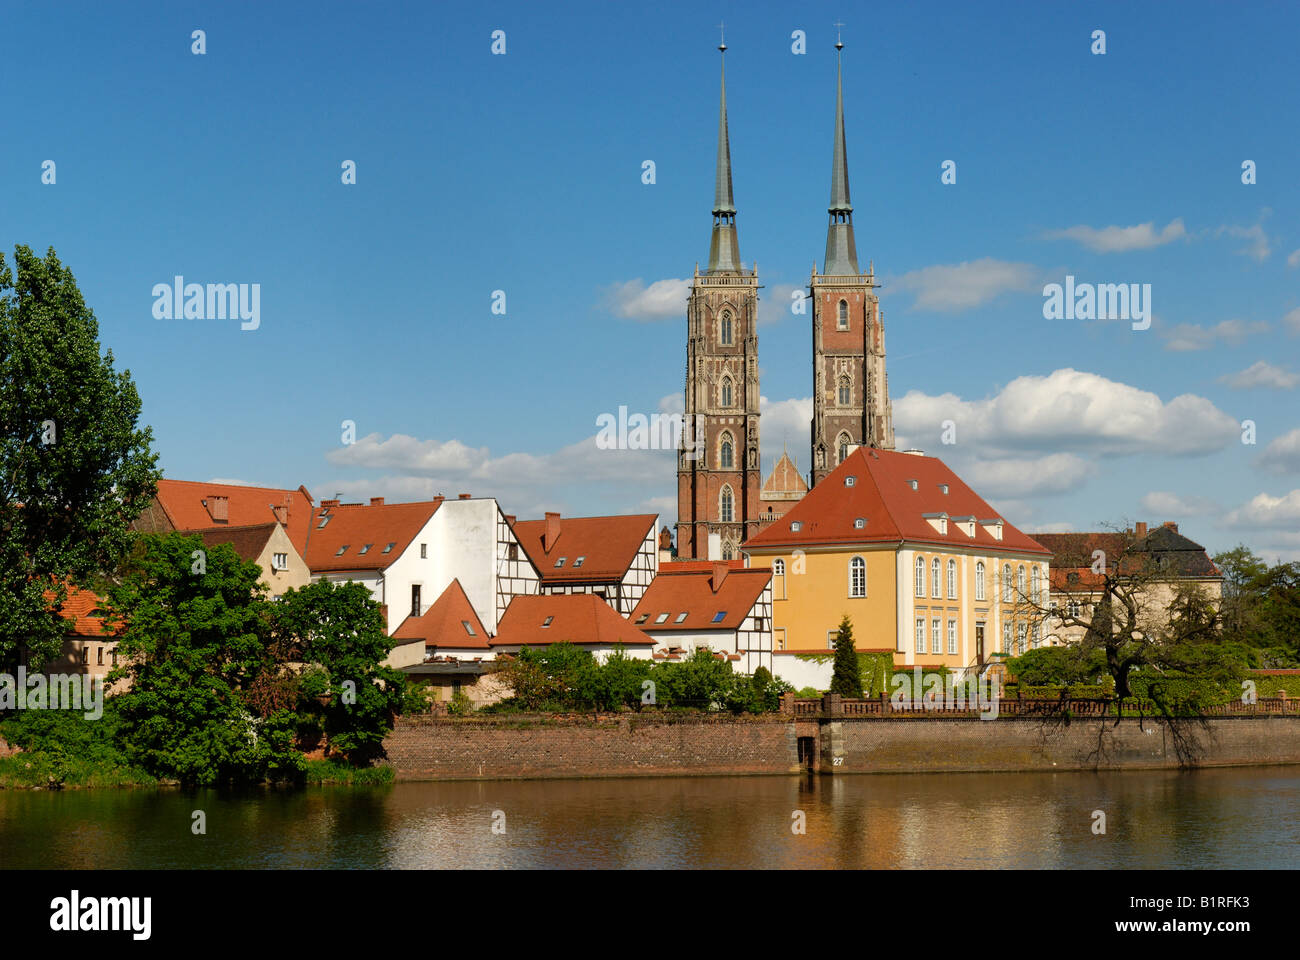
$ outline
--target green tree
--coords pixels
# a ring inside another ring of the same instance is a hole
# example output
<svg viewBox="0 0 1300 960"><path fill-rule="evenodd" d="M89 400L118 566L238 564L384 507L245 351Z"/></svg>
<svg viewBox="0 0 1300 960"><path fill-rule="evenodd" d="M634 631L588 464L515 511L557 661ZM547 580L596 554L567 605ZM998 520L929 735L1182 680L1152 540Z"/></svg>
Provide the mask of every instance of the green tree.
<svg viewBox="0 0 1300 960"><path fill-rule="evenodd" d="M861 698L863 694L862 679L850 618L845 613L840 623L834 644L835 654L830 692L847 697Z"/></svg>
<svg viewBox="0 0 1300 960"><path fill-rule="evenodd" d="M124 623L117 648L124 662L110 674L110 682L129 678L130 689L116 697L122 721L122 735L127 757L156 776L173 777L188 785L294 778L304 769L303 757L294 749L297 720L292 687L271 692L254 706L251 695L267 672L269 627L264 608L260 566L241 560L228 544L206 549L200 537L173 534L142 536L138 550L124 568L120 582L110 586L105 606L110 616Z"/></svg>
<svg viewBox="0 0 1300 960"><path fill-rule="evenodd" d="M130 548L129 526L153 497L158 475L150 428L138 428L141 403L129 371L116 372L111 350L101 357L96 316L86 304L71 271L60 263L52 247L43 259L21 244L14 249L15 273L0 254L0 665L14 665L24 644L34 665L58 655L67 627L56 613L66 598L68 582L87 586L95 577L114 570Z"/></svg>
<svg viewBox="0 0 1300 960"><path fill-rule="evenodd" d="M286 592L278 603L270 604L271 656L264 675L280 678L296 664L302 664L296 705L300 734L322 734L329 748L345 755L353 764L364 764L383 755L383 741L392 728L394 716L401 711L404 697L404 674L382 664L393 647L381 609L366 586L353 582L340 584L323 580Z"/></svg>

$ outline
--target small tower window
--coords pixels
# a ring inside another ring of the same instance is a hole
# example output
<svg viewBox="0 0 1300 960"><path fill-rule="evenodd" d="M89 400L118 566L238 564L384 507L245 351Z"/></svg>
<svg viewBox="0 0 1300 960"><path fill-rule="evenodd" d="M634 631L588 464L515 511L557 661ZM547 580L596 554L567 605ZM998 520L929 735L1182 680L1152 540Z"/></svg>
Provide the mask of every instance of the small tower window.
<svg viewBox="0 0 1300 960"><path fill-rule="evenodd" d="M850 439L847 433L841 433L837 441L837 449L838 457L837 462L841 463L849 456L849 449Z"/></svg>
<svg viewBox="0 0 1300 960"><path fill-rule="evenodd" d="M849 376L843 376L839 378L838 393L838 402L840 406L849 406L851 402L851 388Z"/></svg>
<svg viewBox="0 0 1300 960"><path fill-rule="evenodd" d="M848 305L847 300L841 299L838 304L837 330L845 330L849 329L849 322Z"/></svg>
<svg viewBox="0 0 1300 960"><path fill-rule="evenodd" d="M732 380L728 377L724 377L721 388L721 407L732 407Z"/></svg>
<svg viewBox="0 0 1300 960"><path fill-rule="evenodd" d="M719 466L723 469L730 469L734 467L734 449L730 433L724 434L720 448Z"/></svg>
<svg viewBox="0 0 1300 960"><path fill-rule="evenodd" d="M733 324L731 311L723 311L721 323L721 343L724 345L732 345L733 341Z"/></svg>
<svg viewBox="0 0 1300 960"><path fill-rule="evenodd" d="M721 492L720 499L720 520L723 522L733 522L734 497L730 485L724 485Z"/></svg>

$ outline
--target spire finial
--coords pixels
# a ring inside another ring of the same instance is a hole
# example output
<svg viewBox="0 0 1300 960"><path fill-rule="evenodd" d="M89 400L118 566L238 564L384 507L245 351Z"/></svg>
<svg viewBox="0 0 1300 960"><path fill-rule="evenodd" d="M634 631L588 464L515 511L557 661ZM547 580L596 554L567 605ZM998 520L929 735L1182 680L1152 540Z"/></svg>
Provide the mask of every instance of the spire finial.
<svg viewBox="0 0 1300 960"><path fill-rule="evenodd" d="M725 53L727 47L725 43L725 22L720 22L718 26L720 31L720 43L718 48L720 51Z"/></svg>
<svg viewBox="0 0 1300 960"><path fill-rule="evenodd" d="M835 46L838 51L842 50L844 45L842 44L841 30L844 24L838 21L832 25L837 28L837 40Z"/></svg>
<svg viewBox="0 0 1300 960"><path fill-rule="evenodd" d="M837 22L837 88L831 194L828 210L830 217L823 273L827 275L858 275L858 266L852 222L852 206L850 199L844 128L841 51L843 47L841 36L838 31L844 24Z"/></svg>
<svg viewBox="0 0 1300 960"><path fill-rule="evenodd" d="M708 269L707 273L741 273L741 267L735 221L736 210L733 197L726 100L725 69L725 55L726 45L724 40L718 46L721 56L721 84L717 158L715 176L715 199L713 209L713 228Z"/></svg>

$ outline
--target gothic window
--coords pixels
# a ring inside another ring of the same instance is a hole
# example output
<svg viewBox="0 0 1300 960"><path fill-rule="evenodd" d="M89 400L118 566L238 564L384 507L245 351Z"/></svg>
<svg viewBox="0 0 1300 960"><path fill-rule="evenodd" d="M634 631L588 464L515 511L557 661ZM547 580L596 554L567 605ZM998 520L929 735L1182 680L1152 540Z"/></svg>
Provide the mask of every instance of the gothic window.
<svg viewBox="0 0 1300 960"><path fill-rule="evenodd" d="M925 575L926 567L924 557L917 557L915 561L914 591L916 597L925 597Z"/></svg>
<svg viewBox="0 0 1300 960"><path fill-rule="evenodd" d="M941 560L937 557L932 560L931 579L931 594L932 598L941 598Z"/></svg>
<svg viewBox="0 0 1300 960"><path fill-rule="evenodd" d="M865 562L863 558L855 556L850 560L850 585L849 596L855 598L866 597L866 577Z"/></svg>
<svg viewBox="0 0 1300 960"><path fill-rule="evenodd" d="M733 341L733 326L731 311L727 310L722 313L721 328L721 343L724 345L732 345Z"/></svg>
<svg viewBox="0 0 1300 960"><path fill-rule="evenodd" d="M844 330L849 329L849 325L848 304L846 300L841 299L838 304L838 308L837 329Z"/></svg>
<svg viewBox="0 0 1300 960"><path fill-rule="evenodd" d="M733 557L733 545L729 542L725 542L722 547L722 559L725 561L730 561Z"/></svg>
<svg viewBox="0 0 1300 960"><path fill-rule="evenodd" d="M848 376L843 376L839 378L838 393L838 402L840 406L849 406L851 402L851 391L850 380Z"/></svg>
<svg viewBox="0 0 1300 960"><path fill-rule="evenodd" d="M985 601L985 582L986 568L984 562L981 561L976 564L976 580L975 587L976 593L975 600L980 601Z"/></svg>
<svg viewBox="0 0 1300 960"><path fill-rule="evenodd" d="M724 485L721 492L720 499L720 520L723 522L733 522L734 500L732 489L729 485Z"/></svg>
<svg viewBox="0 0 1300 960"><path fill-rule="evenodd" d="M732 380L728 377L724 377L722 381L721 392L721 407L732 407Z"/></svg>
<svg viewBox="0 0 1300 960"><path fill-rule="evenodd" d="M841 433L837 441L837 448L838 458L837 462L842 463L847 457L849 453L849 449L850 439L847 433Z"/></svg>
<svg viewBox="0 0 1300 960"><path fill-rule="evenodd" d="M731 469L734 465L734 449L732 439L730 433L724 433L720 448L719 467L722 469Z"/></svg>

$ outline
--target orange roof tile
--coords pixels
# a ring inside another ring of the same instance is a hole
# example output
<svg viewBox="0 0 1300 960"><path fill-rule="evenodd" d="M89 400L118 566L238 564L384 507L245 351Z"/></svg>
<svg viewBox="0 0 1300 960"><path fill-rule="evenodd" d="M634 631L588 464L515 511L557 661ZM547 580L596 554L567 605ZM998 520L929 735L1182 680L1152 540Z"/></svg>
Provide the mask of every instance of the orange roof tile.
<svg viewBox="0 0 1300 960"><path fill-rule="evenodd" d="M266 547L278 524L272 523L244 526L216 527L194 530L180 531L186 534L199 534L206 546L213 547L222 544L230 544L240 558L246 561L256 561Z"/></svg>
<svg viewBox="0 0 1300 960"><path fill-rule="evenodd" d="M408 616L392 635L396 639L406 641L423 640L428 647L489 649L489 636L458 579L453 579L434 603L419 617Z"/></svg>
<svg viewBox="0 0 1300 960"><path fill-rule="evenodd" d="M986 529L981 521L1000 519L998 514L939 459L860 446L778 521L773 523L745 542L742 549L902 541L956 547L976 546L990 552L1047 554L1051 552L1004 520L1001 541ZM947 514L947 534L940 533L924 515ZM957 519L975 517L974 536L968 536ZM854 526L857 519L866 520L863 528Z"/></svg>
<svg viewBox="0 0 1300 960"><path fill-rule="evenodd" d="M713 563L704 561L663 564L630 617L633 623L648 631L673 630L737 630L771 580L771 570L765 567L744 568L743 561L721 562L717 566L726 566L726 577L716 583ZM646 621L639 622L644 614Z"/></svg>
<svg viewBox="0 0 1300 960"><path fill-rule="evenodd" d="M500 622L492 645L523 645L544 646L560 642L609 646L617 644L630 645L652 645L655 641L617 613L602 599L591 594L514 596Z"/></svg>
<svg viewBox="0 0 1300 960"><path fill-rule="evenodd" d="M103 599L91 591L68 584L68 598L58 612L60 616L69 621L69 634L81 637L104 638L111 636L113 632L102 629L105 622L102 617L92 614ZM48 602L55 598L53 592L47 591L43 595Z"/></svg>
<svg viewBox="0 0 1300 960"><path fill-rule="evenodd" d="M314 501L304 486L294 490L163 479L158 482L157 501L176 530L188 530L255 525L276 521L274 507L287 507L287 533L301 555L305 549ZM205 502L214 497L226 497L227 523L215 522Z"/></svg>
<svg viewBox="0 0 1300 960"><path fill-rule="evenodd" d="M324 571L383 570L400 556L440 506L442 498L431 501L396 504L322 504L314 513L304 558L313 573ZM324 528L319 524L327 519Z"/></svg>
<svg viewBox="0 0 1300 960"><path fill-rule="evenodd" d="M627 573L647 535L652 531L657 520L656 514L565 518L550 513L546 520L516 521L513 530L544 582L578 582L620 580ZM559 535L547 540L548 523ZM565 563L561 568L555 565L562 557ZM582 557L581 566L573 566Z"/></svg>

